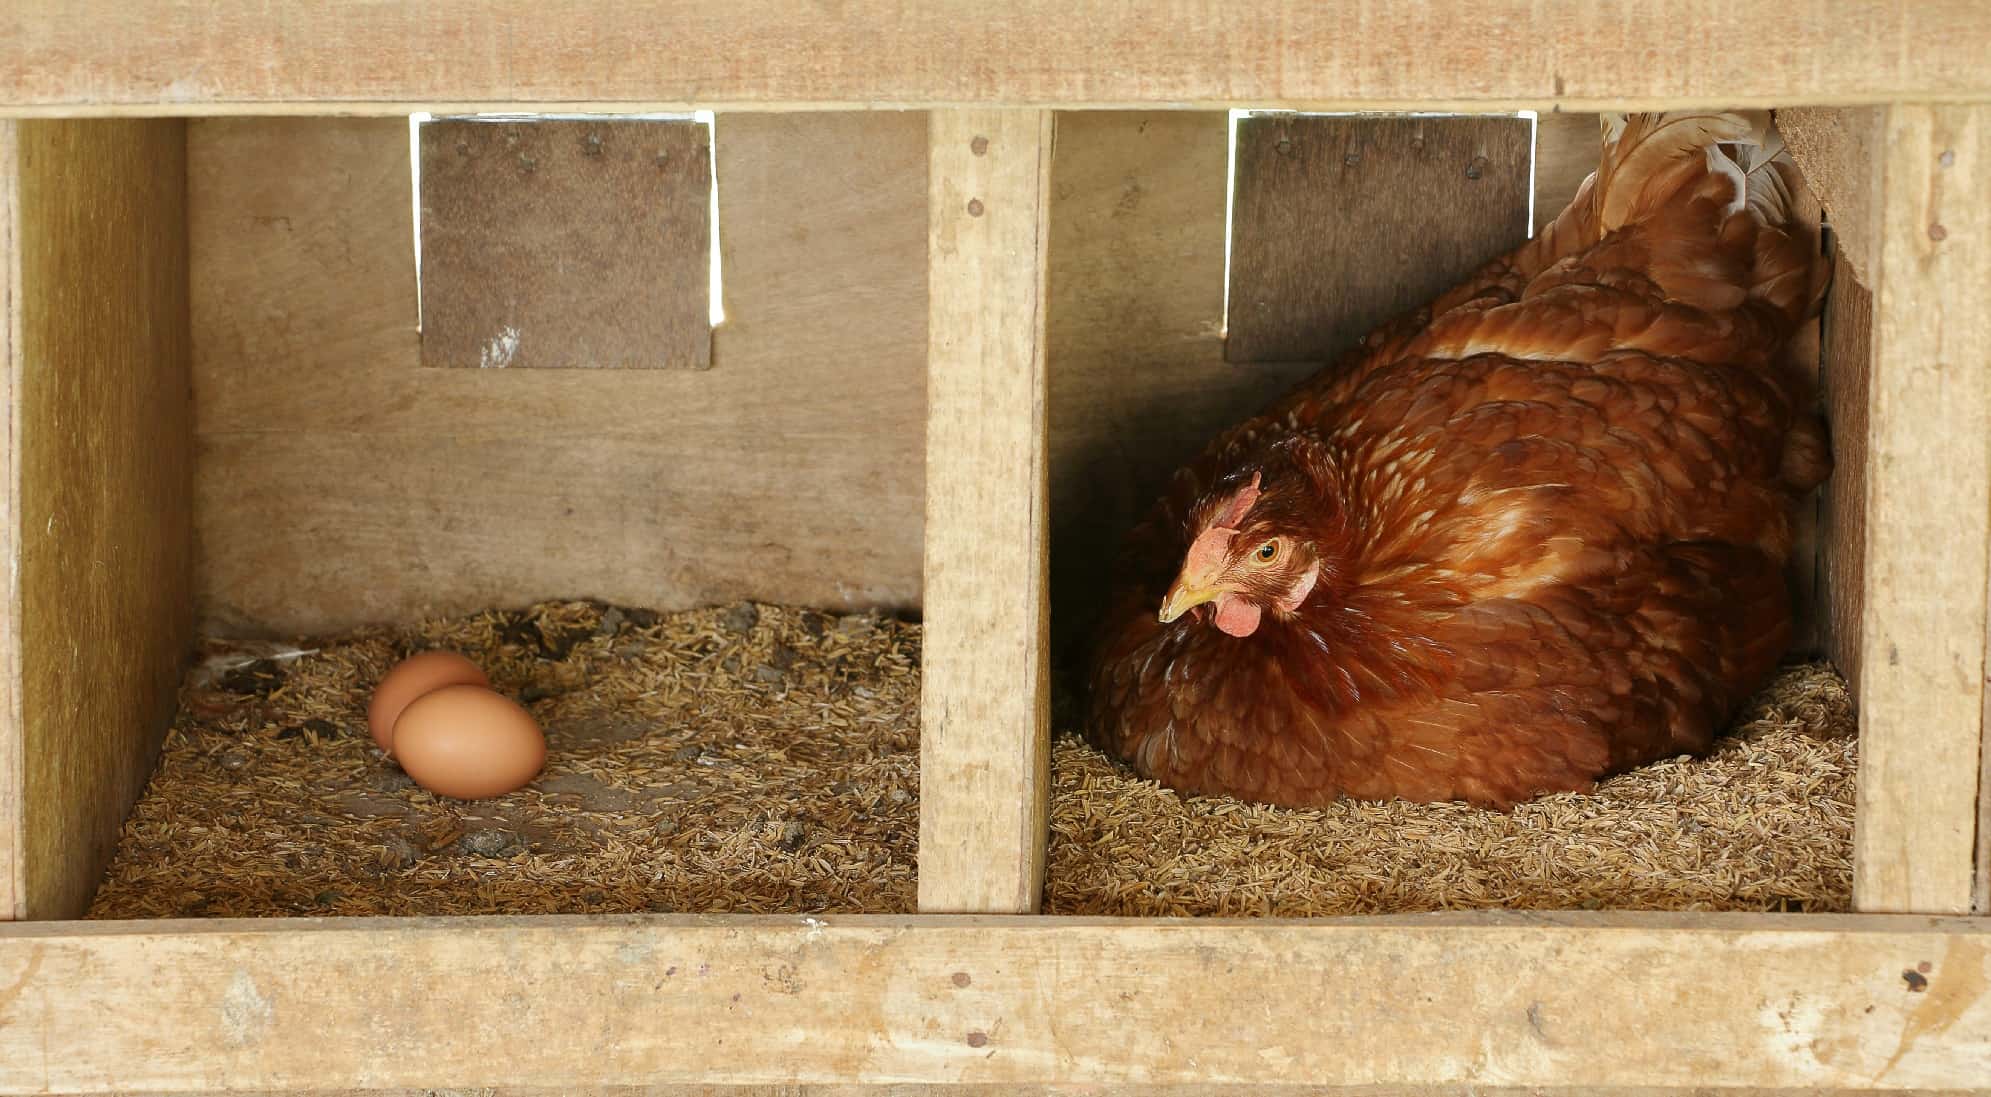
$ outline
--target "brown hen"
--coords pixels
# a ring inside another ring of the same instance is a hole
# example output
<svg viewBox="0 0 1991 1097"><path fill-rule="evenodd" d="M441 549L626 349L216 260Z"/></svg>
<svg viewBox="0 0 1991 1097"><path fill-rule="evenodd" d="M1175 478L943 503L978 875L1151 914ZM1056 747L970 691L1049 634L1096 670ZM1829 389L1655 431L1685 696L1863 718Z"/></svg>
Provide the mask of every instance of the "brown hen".
<svg viewBox="0 0 1991 1097"><path fill-rule="evenodd" d="M1815 343L1815 318L1830 270L1813 231L1791 213L1796 176L1762 113L1605 116L1601 162L1568 209L1540 235L1420 311L1394 322L1259 415L1216 438L1128 538L1093 655L1088 730L1094 741L1165 785L1283 805L1315 805L1341 797L1455 800L1502 807L1663 757L1702 752L1786 653L1793 630L1786 574L1796 501L1827 478L1831 462L1795 356Z"/></svg>

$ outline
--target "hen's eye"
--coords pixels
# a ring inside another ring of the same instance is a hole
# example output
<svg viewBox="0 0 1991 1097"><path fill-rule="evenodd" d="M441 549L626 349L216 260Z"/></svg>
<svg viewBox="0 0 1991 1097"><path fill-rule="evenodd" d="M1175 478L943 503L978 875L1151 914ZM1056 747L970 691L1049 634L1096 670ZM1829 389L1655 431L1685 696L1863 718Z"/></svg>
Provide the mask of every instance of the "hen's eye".
<svg viewBox="0 0 1991 1097"><path fill-rule="evenodd" d="M1268 564L1277 558L1279 551L1279 541L1273 540L1261 544L1254 552L1255 560L1261 564Z"/></svg>

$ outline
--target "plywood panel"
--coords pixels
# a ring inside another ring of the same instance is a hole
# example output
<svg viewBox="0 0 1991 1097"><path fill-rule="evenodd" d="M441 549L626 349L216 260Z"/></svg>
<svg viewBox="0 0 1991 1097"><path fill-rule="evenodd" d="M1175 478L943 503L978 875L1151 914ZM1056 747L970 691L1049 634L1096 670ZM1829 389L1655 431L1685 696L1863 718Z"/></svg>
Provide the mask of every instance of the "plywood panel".
<svg viewBox="0 0 1991 1097"><path fill-rule="evenodd" d="M1226 358L1236 363L1331 360L1379 325L1449 290L1487 262L1526 241L1529 221L1533 125L1518 117L1329 117L1270 115L1243 118L1237 123L1235 187Z"/></svg>
<svg viewBox="0 0 1991 1097"><path fill-rule="evenodd" d="M144 784L175 702L176 688L191 647L191 450L185 199L185 126L180 122L21 123L0 146L0 210L15 247L6 274L5 384L0 403L9 410L5 493L13 499L0 538L9 578L0 664L9 680L0 719L0 747L11 759L0 771L11 787L0 793L0 845L12 884L1 917L75 918L85 909L116 841L125 812Z"/></svg>
<svg viewBox="0 0 1991 1097"><path fill-rule="evenodd" d="M1566 209L1583 183L1598 167L1601 150L1599 118L1595 113L1541 112L1536 121L1533 173L1533 223L1536 231L1542 230Z"/></svg>
<svg viewBox="0 0 1991 1097"><path fill-rule="evenodd" d="M420 125L421 347L424 365L463 368L706 368L710 361L710 236L711 160L705 125L691 120L438 120Z"/></svg>
<svg viewBox="0 0 1991 1097"><path fill-rule="evenodd" d="M926 342L925 118L919 115L877 113L720 117L716 137L728 322L714 333L712 371L425 370L418 367L407 123L342 119L205 121L191 127L202 618L221 631L311 631L558 596L589 596L664 608L747 597L835 607L916 606L920 590Z"/></svg>
<svg viewBox="0 0 1991 1097"><path fill-rule="evenodd" d="M1033 913L1041 903L1048 832L1049 722L1045 284L1053 116L1036 111L937 111L931 115L929 175L930 246L926 536L920 763L919 907L930 912Z"/></svg>
<svg viewBox="0 0 1991 1097"><path fill-rule="evenodd" d="M1052 166L1051 246L1048 259L1053 626L1057 665L1066 670L1082 667L1079 652L1101 609L1102 591L1121 539L1160 494L1173 470L1194 456L1217 432L1250 414L1314 369L1313 365L1226 365L1222 338L1227 120L1222 112L1069 112L1059 116L1057 153Z"/></svg>
<svg viewBox="0 0 1991 1097"><path fill-rule="evenodd" d="M1832 0L1552 3L1529 0L1324 0L1308 4L1198 0L1136 5L1106 0L1031 0L974 7L865 0L802 7L785 0L467 0L443 6L421 0L380 0L362 5L273 5L264 0L132 4L129 0L14 0L0 16L0 103L55 113L148 110L179 113L365 110L386 114L450 104L532 104L934 106L939 105L1289 107L1496 106L1711 105L1882 102L1908 97L1991 98L1991 11L1978 0Z"/></svg>
<svg viewBox="0 0 1991 1097"><path fill-rule="evenodd" d="M1364 1085L1940 1087L1991 1075L1991 922L1969 919L1800 916L1483 914L1314 922L1192 920L1178 923L1050 918L521 918L38 924L0 930L0 1093L198 1091L205 1088L547 1087L568 1092L609 1085L945 1082L974 1085Z"/></svg>
<svg viewBox="0 0 1991 1097"><path fill-rule="evenodd" d="M1991 567L1991 431L1991 311L1984 307L1984 287L1991 284L1991 108L1902 105L1890 108L1884 127L1878 282L1874 304L1866 511L1866 576L1861 656L1859 814L1855 832L1854 900L1861 909L1939 913L1969 910L1973 894L1986 671L1987 567Z"/></svg>

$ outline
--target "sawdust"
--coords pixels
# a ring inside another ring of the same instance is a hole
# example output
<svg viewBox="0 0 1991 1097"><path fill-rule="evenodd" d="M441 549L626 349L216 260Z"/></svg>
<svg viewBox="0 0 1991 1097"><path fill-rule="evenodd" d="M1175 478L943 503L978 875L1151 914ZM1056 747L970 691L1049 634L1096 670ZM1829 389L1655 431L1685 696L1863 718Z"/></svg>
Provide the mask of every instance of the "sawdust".
<svg viewBox="0 0 1991 1097"><path fill-rule="evenodd" d="M97 918L623 912L910 912L916 897L919 626L890 619L741 604L665 615L577 602L341 636L291 649L210 644L182 690L182 709L89 916ZM1710 760L1666 762L1604 783L1595 794L1554 796L1499 815L1455 805L1345 804L1323 811L1291 811L1178 794L1134 777L1069 734L1055 740L1047 911L1114 915L1322 915L1481 907L1843 911L1849 905L1854 767L1853 713L1842 682L1827 666L1804 664L1784 672ZM439 799L416 787L367 737L363 707L372 683L401 656L432 646L464 651L548 729L549 768L525 790L474 804Z"/></svg>

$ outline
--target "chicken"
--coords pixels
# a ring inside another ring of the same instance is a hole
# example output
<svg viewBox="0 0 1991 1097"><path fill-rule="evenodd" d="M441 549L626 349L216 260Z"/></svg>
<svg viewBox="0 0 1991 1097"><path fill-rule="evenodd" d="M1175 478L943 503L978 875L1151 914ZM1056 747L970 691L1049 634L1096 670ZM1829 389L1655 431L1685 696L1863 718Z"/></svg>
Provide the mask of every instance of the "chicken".
<svg viewBox="0 0 1991 1097"><path fill-rule="evenodd" d="M1299 807L1343 798L1465 802L1501 809L1664 757L1702 753L1787 653L1794 627L1786 575L1796 503L1830 475L1830 456L1798 358L1816 348L1817 313L1830 272L1814 230L1792 213L1797 175L1763 113L1679 113L1604 117L1601 162L1564 213L1535 238L1419 311L1389 324L1257 416L1220 435L1173 483L1124 545L1088 667L1087 737L1146 776L1179 790Z"/></svg>

